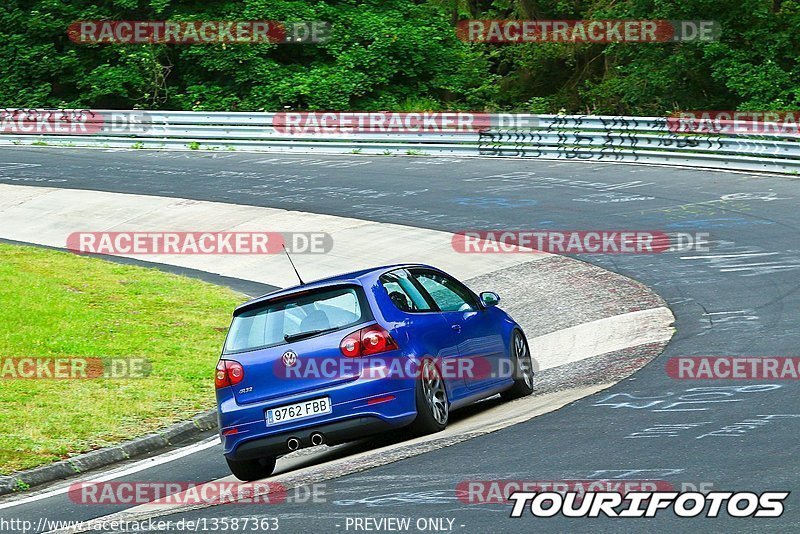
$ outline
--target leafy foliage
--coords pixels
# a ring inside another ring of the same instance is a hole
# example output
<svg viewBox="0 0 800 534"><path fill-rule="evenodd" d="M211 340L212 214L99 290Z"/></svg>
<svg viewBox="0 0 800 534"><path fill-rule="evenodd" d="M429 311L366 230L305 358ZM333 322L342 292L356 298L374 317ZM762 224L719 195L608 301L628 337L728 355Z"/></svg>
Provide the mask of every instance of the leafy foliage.
<svg viewBox="0 0 800 534"><path fill-rule="evenodd" d="M677 109L796 109L800 103L800 2L796 0L444 0L102 0L8 0L0 12L0 102L7 107L144 108L208 110L350 109L363 110L455 109L601 113L661 114ZM720 41L708 43L583 44L533 43L499 45L461 42L456 35L453 24L462 18L623 19L715 20L723 27ZM177 45L79 45L69 40L65 29L74 21L98 19L122 20L238 20L327 21L333 25L331 39L323 44Z"/></svg>

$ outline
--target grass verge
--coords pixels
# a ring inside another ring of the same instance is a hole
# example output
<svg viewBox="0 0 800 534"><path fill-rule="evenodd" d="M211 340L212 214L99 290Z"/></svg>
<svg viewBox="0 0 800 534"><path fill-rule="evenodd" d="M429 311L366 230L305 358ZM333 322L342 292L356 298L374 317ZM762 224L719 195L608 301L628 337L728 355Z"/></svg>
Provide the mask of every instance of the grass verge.
<svg viewBox="0 0 800 534"><path fill-rule="evenodd" d="M5 370L9 359L30 358L144 358L152 370L145 378L45 379L1 378L14 374L0 373L0 475L37 466L143 435L214 406L213 372L234 306L244 300L245 296L208 283L147 268L116 264L99 259L33 247L0 244L0 362Z"/></svg>

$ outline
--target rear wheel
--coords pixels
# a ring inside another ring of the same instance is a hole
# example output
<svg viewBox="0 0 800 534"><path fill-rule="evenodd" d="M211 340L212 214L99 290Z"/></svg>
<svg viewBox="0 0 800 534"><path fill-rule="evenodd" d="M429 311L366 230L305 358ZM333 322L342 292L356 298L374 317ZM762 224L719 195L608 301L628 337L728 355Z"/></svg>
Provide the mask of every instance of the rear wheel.
<svg viewBox="0 0 800 534"><path fill-rule="evenodd" d="M271 457L249 460L233 460L226 458L227 463L233 475L237 478L243 481L253 481L265 478L272 474L276 465L276 458Z"/></svg>
<svg viewBox="0 0 800 534"><path fill-rule="evenodd" d="M526 339L519 330L515 330L512 336L511 351L511 361L513 368L514 383L511 388L501 393L502 400L512 400L530 395L533 391L533 364L529 348Z"/></svg>
<svg viewBox="0 0 800 534"><path fill-rule="evenodd" d="M422 435L441 431L446 427L449 417L449 404L444 381L438 368L432 360L426 359L421 365L415 393L416 401L417 417L410 427L413 434Z"/></svg>

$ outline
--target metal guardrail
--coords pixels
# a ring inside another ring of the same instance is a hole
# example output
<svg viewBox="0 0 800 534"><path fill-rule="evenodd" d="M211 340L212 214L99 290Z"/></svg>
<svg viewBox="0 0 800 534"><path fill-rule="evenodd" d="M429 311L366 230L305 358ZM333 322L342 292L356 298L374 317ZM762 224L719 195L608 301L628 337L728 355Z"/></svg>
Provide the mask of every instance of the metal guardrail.
<svg viewBox="0 0 800 534"><path fill-rule="evenodd" d="M89 131L77 134L44 128L27 128L34 131L23 132L9 119L22 110L6 110L0 114L0 145L42 145L120 148L189 149L336 154L353 153L507 157L674 165L731 170L800 174L800 143L792 136L773 133L722 135L676 133L666 117L546 115L515 114L504 117L529 126L510 129L488 127L472 132L449 131L416 133L289 133L274 124L276 113L264 113L78 110L54 110L60 114L88 113ZM41 109L29 113L43 113Z"/></svg>

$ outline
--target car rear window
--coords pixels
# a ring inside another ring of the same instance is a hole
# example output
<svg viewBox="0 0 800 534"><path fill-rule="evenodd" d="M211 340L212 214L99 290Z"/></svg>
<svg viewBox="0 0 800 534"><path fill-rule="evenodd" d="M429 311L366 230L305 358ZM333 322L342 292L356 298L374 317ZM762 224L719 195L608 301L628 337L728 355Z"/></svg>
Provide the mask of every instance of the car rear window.
<svg viewBox="0 0 800 534"><path fill-rule="evenodd" d="M224 348L225 353L238 352L287 343L287 335L290 341L346 328L371 319L371 314L365 300L362 289L357 286L337 286L298 294L265 303L238 313L233 319Z"/></svg>

